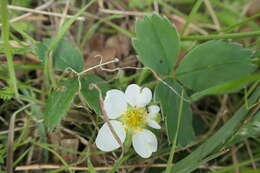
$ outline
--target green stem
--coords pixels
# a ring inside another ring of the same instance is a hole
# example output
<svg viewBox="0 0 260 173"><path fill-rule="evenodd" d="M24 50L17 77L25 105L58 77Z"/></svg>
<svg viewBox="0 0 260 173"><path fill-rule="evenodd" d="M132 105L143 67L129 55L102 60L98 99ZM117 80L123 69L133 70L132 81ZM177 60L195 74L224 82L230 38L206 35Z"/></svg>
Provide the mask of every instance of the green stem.
<svg viewBox="0 0 260 173"><path fill-rule="evenodd" d="M144 69L138 74L140 74L139 77L136 82L138 85L141 85L149 73L150 71L148 69Z"/></svg>
<svg viewBox="0 0 260 173"><path fill-rule="evenodd" d="M127 83L139 77L140 75L140 73L135 73L135 74L128 76L124 76L124 78L122 78L120 82L123 83Z"/></svg>
<svg viewBox="0 0 260 173"><path fill-rule="evenodd" d="M198 10L200 6L203 1L204 0L198 0L194 3L196 4L194 5L190 14L188 17L188 18L185 24L181 33L181 35L184 35L186 31L188 28L188 27L192 20Z"/></svg>
<svg viewBox="0 0 260 173"><path fill-rule="evenodd" d="M16 82L16 76L14 66L12 53L11 48L9 42L9 30L8 13L7 9L8 1L9 0L2 0L1 6L1 10L2 28L2 37L3 41L4 51L6 55L7 59L8 68L10 79L9 83L10 87L13 91L16 97L19 97L19 95Z"/></svg>
<svg viewBox="0 0 260 173"><path fill-rule="evenodd" d="M180 39L182 40L205 40L222 39L233 39L249 37L255 37L260 36L260 31L254 31L250 32L234 33L229 34L225 34L217 35L219 34L205 35L201 35L185 36Z"/></svg>
<svg viewBox="0 0 260 173"><path fill-rule="evenodd" d="M183 103L184 91L182 90L180 103L178 115L178 120L177 125L176 134L173 141L172 146L170 153L169 159L168 159L167 163L167 167L165 172L168 173L170 173L171 172L172 164L174 156L174 155L177 145L178 134L179 132L181 119L182 117Z"/></svg>
<svg viewBox="0 0 260 173"><path fill-rule="evenodd" d="M129 154L121 158L120 158L117 160L116 161L114 164L112 169L107 172L108 173L115 173L120 167L123 163L125 161L129 159L129 158L132 154L133 153L129 153Z"/></svg>
<svg viewBox="0 0 260 173"><path fill-rule="evenodd" d="M254 15L250 17L249 17L242 21L232 25L223 30L220 31L222 32L229 32L233 30L235 28L248 23L249 22L259 17L260 17L260 13L258 13Z"/></svg>

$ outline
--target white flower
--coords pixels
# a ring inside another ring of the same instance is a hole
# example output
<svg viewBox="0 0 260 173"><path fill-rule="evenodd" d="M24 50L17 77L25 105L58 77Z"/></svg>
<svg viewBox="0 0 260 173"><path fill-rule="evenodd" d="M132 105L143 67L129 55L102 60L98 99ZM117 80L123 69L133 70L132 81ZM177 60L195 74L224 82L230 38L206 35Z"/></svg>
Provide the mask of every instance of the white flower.
<svg viewBox="0 0 260 173"><path fill-rule="evenodd" d="M160 109L159 106L153 105L148 107L148 114L146 108L152 99L152 91L148 88L142 88L135 84L129 85L124 94L122 91L114 89L108 91L105 98L104 103L104 108L110 120L109 120L121 142L124 143L128 132L132 134L132 144L135 150L141 157L146 158L150 157L152 153L157 151L157 146L158 144L156 136L150 131L144 128L148 126L157 129L161 128L158 122L158 117ZM114 137L107 123L106 123L100 128L95 142L98 148L103 151L111 151L116 149L120 147L120 146Z"/></svg>

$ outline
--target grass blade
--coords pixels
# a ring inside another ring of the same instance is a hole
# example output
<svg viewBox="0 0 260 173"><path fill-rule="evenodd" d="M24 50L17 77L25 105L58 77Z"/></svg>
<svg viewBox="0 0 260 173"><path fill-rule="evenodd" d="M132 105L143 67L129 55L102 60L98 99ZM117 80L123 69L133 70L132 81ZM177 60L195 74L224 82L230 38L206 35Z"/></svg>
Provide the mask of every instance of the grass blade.
<svg viewBox="0 0 260 173"><path fill-rule="evenodd" d="M3 24L2 31L2 36L4 49L7 59L9 75L10 79L9 83L16 97L19 97L19 95L16 82L16 77L13 60L12 51L9 42L9 31L10 33L9 26L9 21L7 8L8 4L8 0L2 0L1 3L1 12L2 26Z"/></svg>
<svg viewBox="0 0 260 173"><path fill-rule="evenodd" d="M237 127L246 116L247 115L249 111L246 106L247 105L243 105L227 123L212 136L206 141L201 145L193 152L185 158L177 163L170 172L175 173L188 173L194 170L202 163L203 159L209 155L210 154L215 152L215 151L224 147L226 142L232 135L236 129ZM260 94L259 96L260 90L260 86L258 86L255 91L249 99L249 103L252 104L257 101L258 98L259 100Z"/></svg>

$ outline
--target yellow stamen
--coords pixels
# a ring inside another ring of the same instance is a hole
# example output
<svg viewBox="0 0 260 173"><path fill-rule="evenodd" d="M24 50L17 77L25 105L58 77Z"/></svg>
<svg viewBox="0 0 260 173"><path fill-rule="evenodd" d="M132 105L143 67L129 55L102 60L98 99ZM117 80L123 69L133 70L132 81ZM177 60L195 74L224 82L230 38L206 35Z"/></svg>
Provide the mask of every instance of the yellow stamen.
<svg viewBox="0 0 260 173"><path fill-rule="evenodd" d="M136 130L140 130L140 131L144 130L141 128L143 127L148 123L145 120L145 119L148 115L145 111L145 109L135 108L128 108L125 113L120 116L122 117L120 117L123 123L127 129L131 129L133 133L133 135L136 134Z"/></svg>

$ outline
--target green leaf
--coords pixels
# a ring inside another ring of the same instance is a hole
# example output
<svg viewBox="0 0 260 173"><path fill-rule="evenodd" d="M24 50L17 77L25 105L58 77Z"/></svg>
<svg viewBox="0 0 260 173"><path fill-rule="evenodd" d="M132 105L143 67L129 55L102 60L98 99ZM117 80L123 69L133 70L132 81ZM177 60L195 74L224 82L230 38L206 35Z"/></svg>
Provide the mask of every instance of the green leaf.
<svg viewBox="0 0 260 173"><path fill-rule="evenodd" d="M253 158L251 158L245 161L239 161L239 163L237 163L231 164L219 169L212 171L210 172L213 173L234 173L234 169L237 168L239 168L239 172L242 173L259 173L260 171L260 169L248 168L246 167L249 167L253 162L258 163L260 161L260 157L259 154L254 154Z"/></svg>
<svg viewBox="0 0 260 173"><path fill-rule="evenodd" d="M35 49L34 47L36 55L38 56L41 62L44 62L45 60L46 57L47 59L48 46L51 41L51 39L45 39L41 42L37 42L35 45Z"/></svg>
<svg viewBox="0 0 260 173"><path fill-rule="evenodd" d="M64 70L68 68L72 68L73 70L77 72L81 72L83 69L84 61L82 56L79 50L73 45L68 41L64 39L62 39L58 44L56 48L54 49L53 54L53 63L56 70ZM42 62L44 62L47 57L48 49L49 46L52 40L50 39L46 39L41 42L36 43L35 46L35 52L41 61Z"/></svg>
<svg viewBox="0 0 260 173"><path fill-rule="evenodd" d="M211 154L213 154L217 152L224 147L228 140L234 133L236 129L237 129L248 113L249 111L244 104L240 108L229 121L225 123L226 124L220 128L214 135L209 138L193 152L182 160L176 163L172 170L170 171L173 173L189 173L196 169L199 165L203 164L206 160L205 158L209 156ZM249 99L249 104L254 104L259 98L260 87L258 87L253 94Z"/></svg>
<svg viewBox="0 0 260 173"><path fill-rule="evenodd" d="M177 70L176 75L177 79L183 83L186 86L195 91L201 91L224 83L229 81L234 80L247 76L254 71L255 71L256 67L255 65L251 64L250 59L252 55L252 51L248 49L241 47L241 45L224 41L219 41L213 40L202 44L196 47L187 54Z"/></svg>
<svg viewBox="0 0 260 173"><path fill-rule="evenodd" d="M180 96L178 96L167 86L162 83L161 83L156 86L155 93L155 100L159 102L162 110L162 112L165 117L165 125L167 130L167 134L170 141L173 141L176 134L178 118L179 107L181 99ZM178 136L177 145L182 146L184 146L188 144L193 141L195 135L194 130L192 126L192 114L190 109L190 105L186 102L183 102L182 118L180 123L180 127ZM182 89L180 85L178 83L171 79L167 79L164 81L173 88L179 93L181 93ZM186 94L184 94L184 97L186 97Z"/></svg>
<svg viewBox="0 0 260 173"><path fill-rule="evenodd" d="M173 67L177 60L180 47L179 38L178 34L175 27L166 19L155 14L151 16L147 16L143 19L136 22L136 39L133 40L133 45L135 49L138 54L138 58L145 66L149 67L158 73L164 75L169 73L172 71Z"/></svg>
<svg viewBox="0 0 260 173"><path fill-rule="evenodd" d="M75 79L69 79L60 84L60 85L56 90L51 93L48 99L44 112L44 117L45 125L50 129L56 128L55 127L59 124L61 120L66 114L69 109L74 97L76 92L77 92L79 87L78 82L78 80L74 78Z"/></svg>
<svg viewBox="0 0 260 173"><path fill-rule="evenodd" d="M106 91L110 90L109 89L109 85L102 79L94 75L88 75L81 78L81 93L83 96L86 102L90 107L92 109L98 114L101 114L101 111L99 99L99 94L97 90L95 88L91 89L90 90L91 84L95 84L99 87L102 92L103 95L105 95Z"/></svg>
<svg viewBox="0 0 260 173"><path fill-rule="evenodd" d="M54 49L53 56L54 67L59 70L64 70L68 68L71 68L77 72L81 72L83 69L83 67L84 63L83 58L79 50L73 46L70 42L64 39L62 39L58 44L56 48Z"/></svg>
<svg viewBox="0 0 260 173"><path fill-rule="evenodd" d="M233 80L229 82L216 86L210 88L194 94L191 97L192 100L195 101L206 95L218 94L222 94L227 93L234 92L241 89L243 87L247 84L249 83L260 79L260 73L252 75L251 75L244 77L241 78L236 80Z"/></svg>
<svg viewBox="0 0 260 173"><path fill-rule="evenodd" d="M39 121L36 125L38 132L39 137L38 137L39 139L38 140L43 143L48 143L48 137L46 131L46 129L44 125L44 122L40 121L44 118L42 111L41 113L41 107L39 105L33 104L31 107L32 114L34 117L35 118ZM49 155L48 151L44 150L42 154L41 155L44 159L44 161L48 161L49 157ZM35 98L35 96L32 97Z"/></svg>
<svg viewBox="0 0 260 173"><path fill-rule="evenodd" d="M18 21L20 22L16 22L11 25L14 27L19 28L19 30L24 31L28 32L26 33L31 33L32 32L36 29L35 25L34 25L31 23L30 23L23 21Z"/></svg>
<svg viewBox="0 0 260 173"><path fill-rule="evenodd" d="M10 100L13 96L14 98L14 91L13 93L12 88L8 87L4 87L6 88L0 89L0 99L6 100Z"/></svg>

